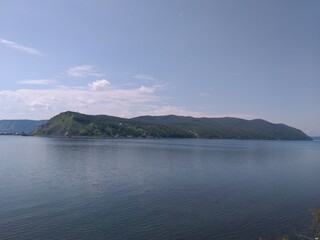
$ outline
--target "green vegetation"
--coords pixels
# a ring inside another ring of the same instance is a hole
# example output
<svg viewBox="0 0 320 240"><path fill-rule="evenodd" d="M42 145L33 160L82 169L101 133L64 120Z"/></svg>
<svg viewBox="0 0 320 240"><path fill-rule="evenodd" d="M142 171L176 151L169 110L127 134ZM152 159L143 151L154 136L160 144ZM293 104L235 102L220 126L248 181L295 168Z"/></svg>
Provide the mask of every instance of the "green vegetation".
<svg viewBox="0 0 320 240"><path fill-rule="evenodd" d="M44 125L35 130L34 135L64 136L81 136L104 137L135 137L133 138L141 137L146 138L150 137L159 138L191 138L195 136L188 132L175 127L173 127L151 123L146 123L122 118L100 115L94 116L71 112L65 112L56 116L51 119Z"/></svg>
<svg viewBox="0 0 320 240"><path fill-rule="evenodd" d="M167 124L171 126L175 126L191 132L200 138L241 139L254 139L277 140L311 140L311 138L309 137L300 130L281 124L273 124L264 120L259 119L251 120L247 120L236 118L231 118L227 117L223 118L201 118L183 117L170 115L168 116L155 117L149 116L134 118L135 121L149 122L161 124Z"/></svg>
<svg viewBox="0 0 320 240"><path fill-rule="evenodd" d="M172 115L159 117L145 116L129 119L115 117L102 115L88 115L72 112L64 112L52 118L45 124L36 129L33 134L39 136L80 136L103 137L110 137L159 138L194 138L217 139L254 139L277 140L312 140L300 130L281 124L273 124L263 120L246 120L235 118L197 118L176 116Z"/></svg>

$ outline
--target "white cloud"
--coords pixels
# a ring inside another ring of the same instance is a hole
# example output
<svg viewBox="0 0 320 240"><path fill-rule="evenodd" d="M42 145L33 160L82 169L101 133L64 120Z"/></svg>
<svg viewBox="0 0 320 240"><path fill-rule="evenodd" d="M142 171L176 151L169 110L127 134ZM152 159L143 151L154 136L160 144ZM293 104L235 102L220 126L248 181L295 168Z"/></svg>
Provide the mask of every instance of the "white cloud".
<svg viewBox="0 0 320 240"><path fill-rule="evenodd" d="M30 89L4 90L0 91L0 119L16 119L20 118L37 119L47 119L63 111L77 111L88 114L103 114L128 118L143 115L166 115L170 114L200 117L205 115L200 112L190 111L184 108L166 105L163 104L168 98L158 96L158 92L164 89L165 85L155 85L148 87L143 86L132 88L127 88L111 87L110 83L104 79L93 81L87 88L79 87L57 87L49 89Z"/></svg>
<svg viewBox="0 0 320 240"><path fill-rule="evenodd" d="M63 111L77 111L88 114L103 114L129 118L144 115L168 115L172 114L177 115L199 117L222 117L226 116L233 117L237 117L249 119L262 117L247 114L232 114L228 113L216 115L209 114L205 109L191 110L183 107L175 106L171 106L165 103L169 98L159 96L158 92L165 89L165 85L155 85L148 87L143 86L130 88L126 87L112 87L110 83L105 79L101 79L88 84L88 87L69 87L63 86L51 88L6 90L0 91L0 119L47 119ZM30 84L35 84L34 80L28 80ZM36 83L44 83L47 81L40 81Z"/></svg>
<svg viewBox="0 0 320 240"><path fill-rule="evenodd" d="M88 86L89 86L91 90L96 91L103 90L107 89L107 88L110 84L110 82L104 79L100 79L102 80L97 80L93 82L88 84Z"/></svg>
<svg viewBox="0 0 320 240"><path fill-rule="evenodd" d="M26 80L19 81L20 84L37 85L47 85L55 82L54 80L48 79L28 79Z"/></svg>
<svg viewBox="0 0 320 240"><path fill-rule="evenodd" d="M68 87L64 86L51 88L29 89L5 90L0 91L0 119L20 119L24 118L31 119L47 119L63 111L76 111L88 114L103 114L128 118L143 115L170 115L170 114L187 116L202 117L219 117L228 116L248 118L248 115L234 114L210 115L203 109L198 111L194 111L183 107L171 106L165 103L168 98L158 96L159 91L165 89L165 85L154 85L149 87L143 86L131 88L125 87L112 87L108 81L104 79L100 79L88 84L88 87Z"/></svg>
<svg viewBox="0 0 320 240"><path fill-rule="evenodd" d="M146 86L141 86L139 89L140 92L143 93L152 93L156 90L155 89L151 87L152 88L144 87Z"/></svg>
<svg viewBox="0 0 320 240"><path fill-rule="evenodd" d="M157 79L152 76L144 74L140 74L138 75L133 76L133 78L145 81L154 81Z"/></svg>
<svg viewBox="0 0 320 240"><path fill-rule="evenodd" d="M7 46L21 51L32 55L43 56L45 55L41 52L41 51L34 48L24 46L19 44L15 42L4 39L0 39L0 44L2 44Z"/></svg>
<svg viewBox="0 0 320 240"><path fill-rule="evenodd" d="M138 112L146 113L157 108L164 99L156 95L156 92L160 90L162 86L153 86L144 90L146 91L141 91L140 87L136 88L115 88L107 87L102 91L92 91L92 86L87 88L65 87L58 87L50 89L30 89L6 90L0 91L0 119L17 118L42 119L51 117L61 112L70 110L77 111L89 114L104 114L125 117L130 117L137 116ZM108 83L101 81L97 83L104 82L108 87Z"/></svg>
<svg viewBox="0 0 320 240"><path fill-rule="evenodd" d="M91 65L78 65L80 66L75 66L67 70L67 74L70 76L75 77L85 77L89 76L100 77L104 75L95 71L95 66Z"/></svg>

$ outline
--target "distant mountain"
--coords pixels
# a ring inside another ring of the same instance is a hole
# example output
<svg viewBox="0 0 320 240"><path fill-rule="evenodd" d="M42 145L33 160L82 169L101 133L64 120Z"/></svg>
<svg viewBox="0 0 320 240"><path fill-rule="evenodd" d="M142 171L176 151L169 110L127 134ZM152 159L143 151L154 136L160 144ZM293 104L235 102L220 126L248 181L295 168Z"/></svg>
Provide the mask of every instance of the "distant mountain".
<svg viewBox="0 0 320 240"><path fill-rule="evenodd" d="M283 124L274 124L261 119L247 120L236 118L225 117L223 118L202 118L184 117L172 115L168 116L145 116L134 118L135 121L155 123L164 124L168 124L172 126L177 126L190 132L194 133L196 137L203 138L233 139L243 139L288 140L313 140L300 130Z"/></svg>
<svg viewBox="0 0 320 240"><path fill-rule="evenodd" d="M40 121L34 120L0 120L0 133L17 133L19 134L24 132L25 133L29 133L33 131L38 127L43 124L47 122L47 120L38 120Z"/></svg>
<svg viewBox="0 0 320 240"><path fill-rule="evenodd" d="M72 112L64 112L52 118L45 124L36 129L33 134L39 136L80 136L103 137L126 137L159 138L194 138L217 139L253 139L276 140L313 140L301 131L283 124L274 124L261 119L251 120L247 120L236 118L198 118L177 116L173 115L165 116L143 116L130 119L121 118L103 115L88 115Z"/></svg>

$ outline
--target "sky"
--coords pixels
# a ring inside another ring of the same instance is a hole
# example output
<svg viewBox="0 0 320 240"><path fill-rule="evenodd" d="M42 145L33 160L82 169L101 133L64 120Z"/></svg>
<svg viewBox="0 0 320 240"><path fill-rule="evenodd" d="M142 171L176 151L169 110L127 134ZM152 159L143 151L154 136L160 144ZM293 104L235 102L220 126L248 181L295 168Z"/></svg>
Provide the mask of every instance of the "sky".
<svg viewBox="0 0 320 240"><path fill-rule="evenodd" d="M88 114L103 114L128 118L143 115L165 115L172 114L199 117L237 117L247 119L261 118L274 123L284 123L303 130L310 135L320 135L320 1L316 0L175 0L54 0L0 0L0 119L48 119L63 111L75 111Z"/></svg>

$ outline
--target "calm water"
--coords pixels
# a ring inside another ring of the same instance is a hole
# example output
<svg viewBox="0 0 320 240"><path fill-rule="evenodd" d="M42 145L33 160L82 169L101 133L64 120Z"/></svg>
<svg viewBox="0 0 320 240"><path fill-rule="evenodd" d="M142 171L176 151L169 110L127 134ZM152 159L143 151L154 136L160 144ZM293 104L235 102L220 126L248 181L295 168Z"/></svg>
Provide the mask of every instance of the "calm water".
<svg viewBox="0 0 320 240"><path fill-rule="evenodd" d="M320 204L320 142L241 141L225 140L111 140L47 138L0 136L0 239L224 239L255 239L259 236L270 237L305 229L310 225L310 214L312 209Z"/></svg>

